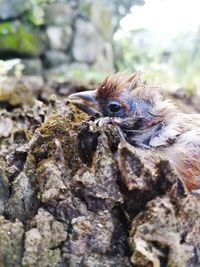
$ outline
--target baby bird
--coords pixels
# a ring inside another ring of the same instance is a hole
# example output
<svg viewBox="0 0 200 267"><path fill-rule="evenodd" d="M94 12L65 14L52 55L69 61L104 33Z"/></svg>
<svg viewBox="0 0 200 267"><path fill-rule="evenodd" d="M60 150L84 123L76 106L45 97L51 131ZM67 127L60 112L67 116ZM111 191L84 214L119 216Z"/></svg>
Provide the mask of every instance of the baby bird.
<svg viewBox="0 0 200 267"><path fill-rule="evenodd" d="M200 114L185 114L180 112L172 101L164 98L160 87L149 85L142 81L141 77L141 73L130 75L121 72L108 76L102 83L97 90L77 93L69 96L69 101L73 103L85 112L90 115L98 117L96 121L99 125L106 123L112 123L118 126L123 137L130 145L150 150L152 153L156 153L162 158L169 161L176 171L185 186L186 191L195 194L200 195Z"/></svg>

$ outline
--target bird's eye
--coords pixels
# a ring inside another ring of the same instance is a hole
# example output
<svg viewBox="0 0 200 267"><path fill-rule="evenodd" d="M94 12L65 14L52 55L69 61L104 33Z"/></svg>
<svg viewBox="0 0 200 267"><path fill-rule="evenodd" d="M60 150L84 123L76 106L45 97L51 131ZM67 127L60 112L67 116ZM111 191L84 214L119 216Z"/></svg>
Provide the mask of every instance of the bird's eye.
<svg viewBox="0 0 200 267"><path fill-rule="evenodd" d="M121 118L125 116L125 108L123 104L119 101L114 99L109 99L104 102L101 103L100 108L101 113L103 117L119 117Z"/></svg>
<svg viewBox="0 0 200 267"><path fill-rule="evenodd" d="M114 102L110 102L108 106L109 109L111 113L118 113L122 108L121 104L117 102L116 102L112 101Z"/></svg>

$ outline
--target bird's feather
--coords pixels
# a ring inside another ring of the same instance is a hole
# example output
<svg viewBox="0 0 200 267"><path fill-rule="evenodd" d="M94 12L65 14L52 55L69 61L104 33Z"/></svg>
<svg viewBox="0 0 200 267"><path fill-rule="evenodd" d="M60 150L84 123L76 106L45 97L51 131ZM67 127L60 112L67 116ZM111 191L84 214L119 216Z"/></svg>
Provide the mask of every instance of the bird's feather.
<svg viewBox="0 0 200 267"><path fill-rule="evenodd" d="M105 99L106 98L111 98L114 96L115 96L121 92L130 92L142 84L143 84L141 77L142 73L141 72L137 72L137 73L131 75L126 72L117 72L119 73L109 75L101 84L97 90L97 98Z"/></svg>

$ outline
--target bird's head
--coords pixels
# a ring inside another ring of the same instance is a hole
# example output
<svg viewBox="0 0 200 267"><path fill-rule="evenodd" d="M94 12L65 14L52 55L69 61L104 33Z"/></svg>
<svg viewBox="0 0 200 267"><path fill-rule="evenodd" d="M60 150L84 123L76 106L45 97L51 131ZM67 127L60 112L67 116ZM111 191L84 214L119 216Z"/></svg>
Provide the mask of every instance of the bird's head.
<svg viewBox="0 0 200 267"><path fill-rule="evenodd" d="M142 85L140 78L140 72L133 75L129 75L126 73L119 73L108 76L100 85L96 90L90 91L86 91L73 94L68 97L69 101L75 104L79 108L83 111L92 116L107 117L114 117L125 118L135 116L140 117L144 117L148 118L152 112L152 106L151 99L141 97L134 94L134 90Z"/></svg>
<svg viewBox="0 0 200 267"><path fill-rule="evenodd" d="M166 100L164 99L159 86L154 86L146 84L141 78L141 73L137 73L132 75L122 72L114 74L107 77L96 90L81 92L70 95L68 99L78 107L89 115L98 119L99 118L107 123L115 123L122 131L126 140L131 144L145 147L156 146L165 146L169 139L172 139L179 134L179 120L178 120L176 108L170 100ZM163 131L164 128L168 131Z"/></svg>

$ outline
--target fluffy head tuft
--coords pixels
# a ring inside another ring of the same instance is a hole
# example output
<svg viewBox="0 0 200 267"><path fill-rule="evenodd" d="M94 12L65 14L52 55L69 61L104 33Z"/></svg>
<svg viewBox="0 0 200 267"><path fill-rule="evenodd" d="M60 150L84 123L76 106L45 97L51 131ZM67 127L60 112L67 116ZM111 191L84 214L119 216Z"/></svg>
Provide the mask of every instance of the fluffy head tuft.
<svg viewBox="0 0 200 267"><path fill-rule="evenodd" d="M130 92L141 84L142 84L141 77L141 72L137 72L137 73L131 75L126 72L117 72L119 73L109 75L101 84L97 90L97 97L101 99L111 98L117 96L119 93L124 92Z"/></svg>

